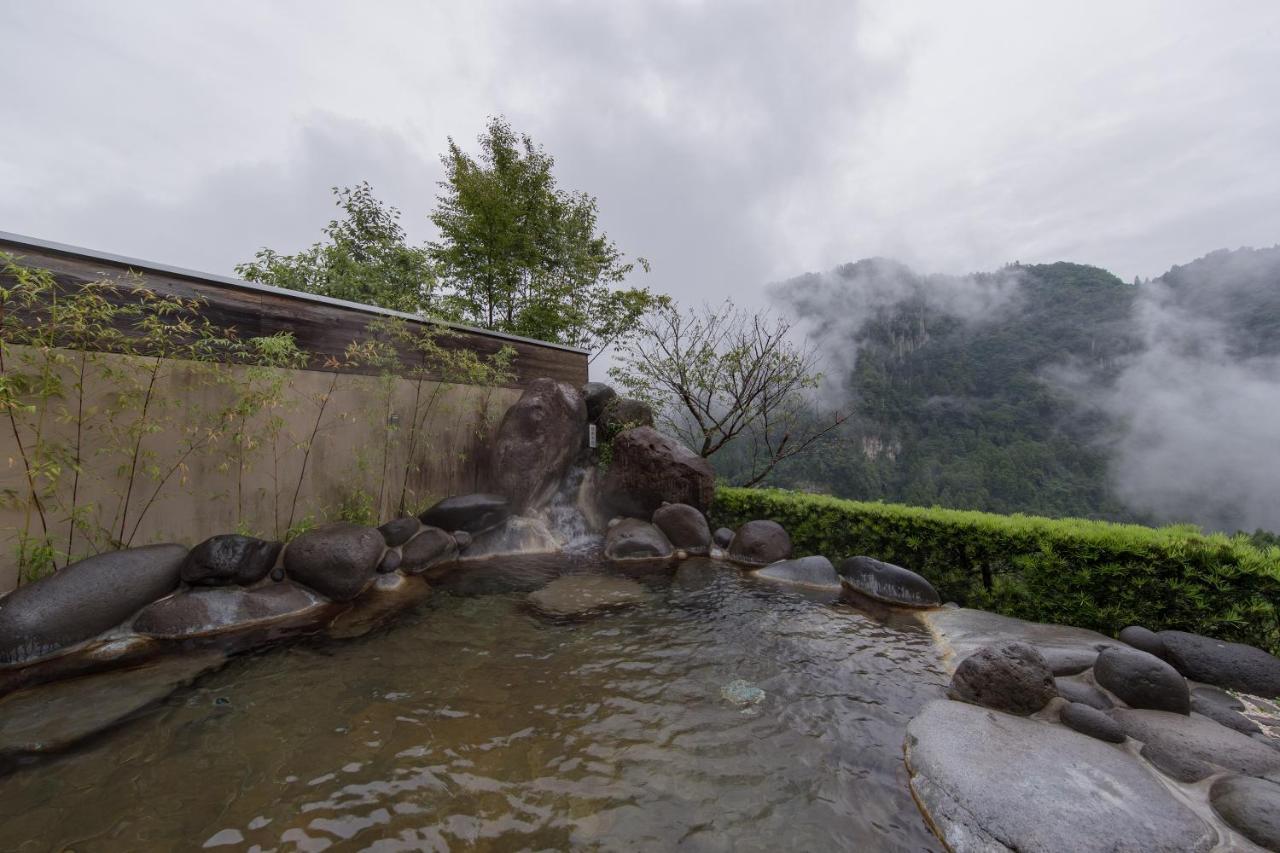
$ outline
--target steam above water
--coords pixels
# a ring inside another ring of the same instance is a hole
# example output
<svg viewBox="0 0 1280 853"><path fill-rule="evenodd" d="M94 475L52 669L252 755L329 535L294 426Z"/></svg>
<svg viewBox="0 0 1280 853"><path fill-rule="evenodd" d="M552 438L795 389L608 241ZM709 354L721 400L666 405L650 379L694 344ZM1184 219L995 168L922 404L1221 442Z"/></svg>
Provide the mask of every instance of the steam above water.
<svg viewBox="0 0 1280 853"><path fill-rule="evenodd" d="M1109 491L1138 516L1162 522L1192 522L1214 530L1280 530L1280 248L1215 253L1142 284L1109 286L1133 289L1120 316L1093 315L1100 337L1123 342L1113 354L1086 353L1086 358L1063 356L1058 362L1034 367L1040 382L1074 408L1074 420L1100 420L1107 425L1089 445L1106 453ZM984 320L1018 318L1028 307L1024 286L1029 268L1012 266L997 273L966 276L919 276L899 263L875 258L774 286L772 296L797 315L827 359L829 393L856 404L858 390L851 381L870 329L890 330L900 358L930 344L926 315L947 315L965 324L965 335L982 336ZM966 389L956 388L956 403L984 405L985 401L965 400Z"/></svg>

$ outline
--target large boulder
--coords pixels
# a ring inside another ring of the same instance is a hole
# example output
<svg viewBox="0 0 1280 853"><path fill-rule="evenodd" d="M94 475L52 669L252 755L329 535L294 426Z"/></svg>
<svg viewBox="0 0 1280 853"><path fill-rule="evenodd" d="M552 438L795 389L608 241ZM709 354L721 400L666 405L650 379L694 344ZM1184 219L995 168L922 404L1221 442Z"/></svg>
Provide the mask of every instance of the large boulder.
<svg viewBox="0 0 1280 853"><path fill-rule="evenodd" d="M500 495L478 493L446 497L418 516L423 524L449 531L464 531L471 534L478 534L496 527L511 517L511 508L507 499Z"/></svg>
<svg viewBox="0 0 1280 853"><path fill-rule="evenodd" d="M570 575L559 578L528 596L529 603L538 613L556 619L572 619L586 617L603 611L633 606L642 603L647 597L644 588L634 580L620 577L587 575Z"/></svg>
<svg viewBox="0 0 1280 853"><path fill-rule="evenodd" d="M1165 649L1164 658L1176 669L1186 677L1209 684L1267 698L1280 697L1280 660L1264 651L1249 645L1222 641L1199 635L1178 631L1162 631L1157 635Z"/></svg>
<svg viewBox="0 0 1280 853"><path fill-rule="evenodd" d="M530 383L518 401L508 409L499 426L490 458L491 474L495 489L510 500L512 510L521 513L540 508L553 496L582 444L587 421L585 403L577 390L568 384L547 378L539 378Z"/></svg>
<svg viewBox="0 0 1280 853"><path fill-rule="evenodd" d="M661 529L653 524L636 519L623 519L608 528L605 539L604 554L610 560L645 559L667 559L673 556L674 552L673 546Z"/></svg>
<svg viewBox="0 0 1280 853"><path fill-rule="evenodd" d="M586 406L588 422L597 423L610 402L618 396L615 390L607 384L598 382L586 382L580 390Z"/></svg>
<svg viewBox="0 0 1280 853"><path fill-rule="evenodd" d="M962 660L954 672L949 693L951 698L1018 715L1029 715L1040 710L1057 695L1053 674L1041 654L1032 646L1018 642L1008 642L983 648Z"/></svg>
<svg viewBox="0 0 1280 853"><path fill-rule="evenodd" d="M213 536L194 547L186 557L180 569L181 579L188 584L201 586L250 585L264 578L273 568L284 543L234 534Z"/></svg>
<svg viewBox="0 0 1280 853"><path fill-rule="evenodd" d="M1101 686L1110 691L1131 707L1186 714L1190 713L1190 694L1185 679L1167 663L1151 654L1132 648L1112 647L1103 650L1098 656L1094 668L1094 679Z"/></svg>
<svg viewBox="0 0 1280 853"><path fill-rule="evenodd" d="M839 569L842 584L855 595L862 595L879 602L892 605L919 608L939 607L941 601L934 587L922 576L905 568L864 556L854 556L842 562Z"/></svg>
<svg viewBox="0 0 1280 853"><path fill-rule="evenodd" d="M715 546L721 549L727 549L732 540L734 535L734 531L727 527L720 527L715 530L713 534L713 542Z"/></svg>
<svg viewBox="0 0 1280 853"><path fill-rule="evenodd" d="M826 557L817 555L802 558L779 561L753 572L753 576L777 582L829 590L833 592L840 590L841 585L834 567Z"/></svg>
<svg viewBox="0 0 1280 853"><path fill-rule="evenodd" d="M789 558L792 552L792 545L789 535L781 525L771 520L752 520L739 527L727 549L729 560L751 566L761 566Z"/></svg>
<svg viewBox="0 0 1280 853"><path fill-rule="evenodd" d="M690 505L676 503L661 506L653 513L652 522L664 533L675 548L686 552L690 555L709 555L711 544L711 532L706 518L700 510Z"/></svg>
<svg viewBox="0 0 1280 853"><path fill-rule="evenodd" d="M385 544L389 547L397 547L405 543L417 533L421 526L417 518L411 517L401 517L385 523L378 528L384 538Z"/></svg>
<svg viewBox="0 0 1280 853"><path fill-rule="evenodd" d="M425 526L420 533L402 547L402 558L398 568L407 574L419 574L437 566L454 561L458 555L457 543L453 535L437 527Z"/></svg>
<svg viewBox="0 0 1280 853"><path fill-rule="evenodd" d="M1085 704L1072 702L1064 706L1059 714L1062 724L1076 731L1101 740L1113 743L1122 743L1126 738L1120 725L1104 712Z"/></svg>
<svg viewBox="0 0 1280 853"><path fill-rule="evenodd" d="M655 427L655 421L652 409L647 403L631 398L615 397L606 404L598 420L598 426L605 436L613 436L622 431L639 427Z"/></svg>
<svg viewBox="0 0 1280 853"><path fill-rule="evenodd" d="M179 585L181 567L188 550L177 544L160 544L102 554L78 562L12 592L0 600L0 663L19 663L46 655L94 636L118 625L146 605L166 595Z"/></svg>
<svg viewBox="0 0 1280 853"><path fill-rule="evenodd" d="M354 599L372 583L385 548L383 536L377 529L347 522L334 522L308 531L298 536L285 550L284 565L289 577L319 592L333 601L344 602Z"/></svg>
<svg viewBox="0 0 1280 853"><path fill-rule="evenodd" d="M1141 626L1128 626L1120 631L1118 638L1121 642L1145 652L1163 658L1165 653L1164 645L1157 634Z"/></svg>
<svg viewBox="0 0 1280 853"><path fill-rule="evenodd" d="M1210 802L1214 810L1226 823L1259 846L1272 851L1280 851L1280 787L1275 782L1241 776L1227 776L1215 781L1209 791Z"/></svg>
<svg viewBox="0 0 1280 853"><path fill-rule="evenodd" d="M600 488L600 494L608 514L648 519L664 502L687 504L706 514L714 498L715 474L708 461L650 427L641 427L620 432L613 440L611 458Z"/></svg>
<svg viewBox="0 0 1280 853"><path fill-rule="evenodd" d="M133 629L142 635L165 639L177 639L218 634L282 622L317 622L331 607L308 589L287 581L250 589L237 586L206 589L181 590L144 608L134 620Z"/></svg>
<svg viewBox="0 0 1280 853"><path fill-rule="evenodd" d="M1191 710L1235 730L1248 735L1261 733L1261 727L1241 713L1244 708L1243 704L1230 695L1211 687L1198 687L1191 691Z"/></svg>
<svg viewBox="0 0 1280 853"><path fill-rule="evenodd" d="M960 703L936 699L908 724L905 757L915 798L950 850L960 851L1019 851L1023 853L1058 853L1062 851L1129 853L1152 851L1201 853L1214 847L1218 835L1132 755L1112 745L1053 724L995 712Z"/></svg>
<svg viewBox="0 0 1280 853"><path fill-rule="evenodd" d="M1134 709L1115 709L1109 713L1121 726L1127 735L1150 746L1204 762L1219 765L1235 772L1259 776L1280 772L1280 751L1199 715L1188 716L1171 712Z"/></svg>

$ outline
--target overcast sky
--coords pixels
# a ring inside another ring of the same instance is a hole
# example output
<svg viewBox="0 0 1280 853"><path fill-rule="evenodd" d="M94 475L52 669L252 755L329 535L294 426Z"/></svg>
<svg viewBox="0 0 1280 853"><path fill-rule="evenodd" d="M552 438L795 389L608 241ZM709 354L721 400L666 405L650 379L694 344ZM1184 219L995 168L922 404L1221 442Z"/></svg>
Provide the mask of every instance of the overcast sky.
<svg viewBox="0 0 1280 853"><path fill-rule="evenodd" d="M6 104L0 142L0 229L227 274L262 245L290 251L312 242L333 212L327 188L368 179L380 196L401 208L414 241L429 239L440 155L450 134L470 147L490 114L503 114L556 156L561 185L598 196L604 224L621 248L652 261L651 286L686 298L761 297L765 283L868 256L891 255L927 271L969 272L1013 261L1073 260L1104 265L1126 278L1154 275L1215 248L1276 244L1280 234L1280 2L1139 2L676 2L369 3L271 2L7 2L0 5L0 82Z"/></svg>

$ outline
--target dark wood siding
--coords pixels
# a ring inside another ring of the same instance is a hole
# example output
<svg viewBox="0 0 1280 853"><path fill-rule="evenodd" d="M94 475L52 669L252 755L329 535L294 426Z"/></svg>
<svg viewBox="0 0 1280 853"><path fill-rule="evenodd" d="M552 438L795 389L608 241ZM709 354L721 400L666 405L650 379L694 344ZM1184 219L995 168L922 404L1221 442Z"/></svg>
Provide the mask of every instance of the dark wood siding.
<svg viewBox="0 0 1280 853"><path fill-rule="evenodd" d="M16 256L22 265L50 270L60 284L70 287L106 278L120 285L123 299L131 287L141 286L162 294L203 300L203 314L215 325L234 330L241 339L290 331L300 348L312 354L311 369L374 374L379 370L366 366L337 366L350 342L369 338L369 324L382 316L379 311L331 303L304 294L247 284L193 272L100 255L85 250L0 237L0 250ZM579 386L588 379L587 356L583 351L480 331L454 327L452 333L441 338L442 346L468 349L482 355L493 354L505 345L515 349L513 387L522 387L535 378L549 377ZM401 351L401 360L409 365L418 358L409 348ZM407 320L410 324L425 325L416 320Z"/></svg>

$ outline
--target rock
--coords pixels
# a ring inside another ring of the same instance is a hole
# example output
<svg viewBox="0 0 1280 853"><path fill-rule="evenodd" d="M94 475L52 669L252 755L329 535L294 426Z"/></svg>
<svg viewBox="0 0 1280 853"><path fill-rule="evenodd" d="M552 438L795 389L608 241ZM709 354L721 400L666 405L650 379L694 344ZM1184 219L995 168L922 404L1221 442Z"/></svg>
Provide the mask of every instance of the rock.
<svg viewBox="0 0 1280 853"><path fill-rule="evenodd" d="M1079 674L1091 668L1094 664L1098 655L1098 650L1082 646L1076 647L1061 647L1047 646L1037 648L1045 658L1051 670L1055 676L1067 676Z"/></svg>
<svg viewBox="0 0 1280 853"><path fill-rule="evenodd" d="M35 687L12 694L0 701L0 754L42 753L61 750L86 737L109 727L146 707L162 700L184 683L222 664L225 659L221 653L205 650L166 657L149 665L75 678Z"/></svg>
<svg viewBox="0 0 1280 853"><path fill-rule="evenodd" d="M1188 784L1198 782L1218 772L1219 768L1208 762L1180 751L1166 744L1158 743L1152 743L1141 746L1140 755L1158 770L1173 779Z"/></svg>
<svg viewBox="0 0 1280 853"><path fill-rule="evenodd" d="M450 531L462 531L474 535L490 530L502 524L511 516L511 508L507 499L498 495L480 493L450 497L443 499L421 514L419 518L423 524Z"/></svg>
<svg viewBox="0 0 1280 853"><path fill-rule="evenodd" d="M508 409L498 428L491 455L491 473L496 490L510 500L512 510L521 513L541 508L553 496L583 442L586 426L586 408L580 393L568 384L547 378L538 378L529 383L519 400ZM466 525L454 523L441 525L448 529L469 529Z"/></svg>
<svg viewBox="0 0 1280 853"><path fill-rule="evenodd" d="M345 602L354 599L371 584L385 548L383 537L377 529L347 522L334 522L302 533L286 547L283 564L289 576L334 601Z"/></svg>
<svg viewBox="0 0 1280 853"><path fill-rule="evenodd" d="M766 691L742 679L736 679L721 687L720 696L735 706L744 708L761 704L767 697Z"/></svg>
<svg viewBox="0 0 1280 853"><path fill-rule="evenodd" d="M754 520L743 524L736 532L727 550L729 558L735 562L753 566L761 566L789 558L792 552L792 544L789 536L784 528L773 520Z"/></svg>
<svg viewBox="0 0 1280 853"><path fill-rule="evenodd" d="M587 575L571 575L559 578L528 596L529 603L541 614L558 619L579 618L603 611L642 604L646 597L645 589L634 580L619 577Z"/></svg>
<svg viewBox="0 0 1280 853"><path fill-rule="evenodd" d="M834 567L826 557L816 555L773 563L752 573L753 577L784 583L800 585L837 591L842 588Z"/></svg>
<svg viewBox="0 0 1280 853"><path fill-rule="evenodd" d="M1280 697L1280 660L1264 651L1249 645L1225 642L1194 634L1178 631L1162 631L1157 635L1166 648L1165 660L1186 677L1208 684L1266 698Z"/></svg>
<svg viewBox="0 0 1280 853"><path fill-rule="evenodd" d="M1280 786L1274 782L1239 776L1228 776L1215 781L1210 789L1209 798L1214 811L1231 827L1259 846L1272 851L1280 851Z"/></svg>
<svg viewBox="0 0 1280 853"><path fill-rule="evenodd" d="M1172 712L1184 715L1190 713L1190 694L1185 679L1167 663L1151 654L1133 648L1111 647L1100 653L1094 666L1094 678L1097 683L1111 692L1131 707Z"/></svg>
<svg viewBox="0 0 1280 853"><path fill-rule="evenodd" d="M663 505L653 512L652 521L666 536L673 546L694 555L704 556L709 554L711 545L711 533L706 519L702 512L690 505L677 503Z"/></svg>
<svg viewBox="0 0 1280 853"><path fill-rule="evenodd" d="M588 422L597 423L608 404L618 396L615 390L610 386L604 383L594 382L587 382L581 387L581 392L586 408Z"/></svg>
<svg viewBox="0 0 1280 853"><path fill-rule="evenodd" d="M612 443L612 456L607 471L599 485L599 492L606 514L648 518L665 502L689 504L705 514L711 506L714 496L715 474L709 463L674 440L662 435L649 426L624 431L615 436Z"/></svg>
<svg viewBox="0 0 1280 853"><path fill-rule="evenodd" d="M1261 728L1251 720L1219 699L1207 697L1200 689L1191 691L1191 710L1215 721L1222 725L1248 735L1261 733Z"/></svg>
<svg viewBox="0 0 1280 853"><path fill-rule="evenodd" d="M1165 650L1164 645L1157 634L1141 626L1130 626L1125 628L1119 633L1118 638L1121 642L1145 652L1163 658Z"/></svg>
<svg viewBox="0 0 1280 853"><path fill-rule="evenodd" d="M452 534L457 548L460 552L466 550L471 544L473 540L472 534L463 530L454 530Z"/></svg>
<svg viewBox="0 0 1280 853"><path fill-rule="evenodd" d="M1260 776L1280 771L1280 752L1245 735L1222 726L1207 718L1197 715L1187 716L1173 712L1132 709L1115 709L1109 713L1121 726L1127 735L1148 745L1187 757L1219 765L1235 772Z"/></svg>
<svg viewBox="0 0 1280 853"><path fill-rule="evenodd" d="M283 567L278 566L270 571L270 579L275 582L280 582L284 580L286 576Z"/></svg>
<svg viewBox="0 0 1280 853"><path fill-rule="evenodd" d="M713 535L713 543L718 547L722 549L727 549L733 538L734 531L726 527L721 527L716 530Z"/></svg>
<svg viewBox="0 0 1280 853"><path fill-rule="evenodd" d="M542 521L516 515L497 528L475 536L462 557L463 562L501 556L541 554L554 554L560 551L559 543Z"/></svg>
<svg viewBox="0 0 1280 853"><path fill-rule="evenodd" d="M1192 697L1193 705L1198 698L1202 703L1212 703L1228 710L1242 712L1246 709L1244 704L1237 698L1219 688L1203 685L1192 688Z"/></svg>
<svg viewBox="0 0 1280 853"><path fill-rule="evenodd" d="M1009 715L939 699L928 704L908 725L905 756L915 797L949 849L960 851L1018 851L1022 853L1176 851L1209 851L1216 842L1216 833L1130 754L1111 745L1049 723Z"/></svg>
<svg viewBox="0 0 1280 853"><path fill-rule="evenodd" d="M609 560L640 559L667 559L673 556L674 548L663 532L656 525L636 519L623 519L620 523L609 528L605 536L604 553Z"/></svg>
<svg viewBox="0 0 1280 853"><path fill-rule="evenodd" d="M0 600L0 663L9 664L25 662L90 638L123 622L141 608L174 590L179 584L180 570L188 550L177 544L161 544L100 554L67 566L51 575L16 589Z"/></svg>
<svg viewBox="0 0 1280 853"><path fill-rule="evenodd" d="M623 431L639 427L655 427L655 422L652 408L645 402L631 398L614 397L605 407L598 420L599 427L606 437L614 436Z"/></svg>
<svg viewBox="0 0 1280 853"><path fill-rule="evenodd" d="M1060 720L1062 724L1076 731L1106 742L1121 743L1125 741L1125 735L1119 724L1102 711L1085 704L1072 702L1063 707L1060 713Z"/></svg>
<svg viewBox="0 0 1280 853"><path fill-rule="evenodd" d="M231 587L181 590L144 608L134 620L133 627L138 634L163 639L178 639L217 634L250 628L287 619L291 622L320 620L330 610L329 605L309 590L290 582L283 582L250 589Z"/></svg>
<svg viewBox="0 0 1280 853"><path fill-rule="evenodd" d="M1060 696L1072 703L1083 704L1104 711L1113 708L1114 704L1103 692L1092 685L1083 682L1065 678L1055 678L1055 686Z"/></svg>
<svg viewBox="0 0 1280 853"><path fill-rule="evenodd" d="M195 546L187 555L180 569L181 580L191 585L216 586L235 584L250 585L266 577L274 565L284 544L236 534L227 534L212 537Z"/></svg>
<svg viewBox="0 0 1280 853"><path fill-rule="evenodd" d="M420 533L403 546L400 569L409 574L419 574L442 564L454 561L458 557L457 543L453 536L444 530L436 527L424 526Z"/></svg>
<svg viewBox="0 0 1280 853"><path fill-rule="evenodd" d="M899 606L922 608L938 607L941 602L937 592L929 582L917 573L895 565L864 556L855 556L842 562L839 569L842 584L853 593L860 594L879 602Z"/></svg>
<svg viewBox="0 0 1280 853"><path fill-rule="evenodd" d="M1057 695L1053 676L1045 660L1035 648L1024 643L1009 642L983 648L961 661L954 672L949 693L951 698L1019 715L1028 715L1038 711Z"/></svg>
<svg viewBox="0 0 1280 853"><path fill-rule="evenodd" d="M400 566L402 562L402 555L398 550L388 549L384 555L377 568L378 574L388 574L397 570Z"/></svg>
<svg viewBox="0 0 1280 853"><path fill-rule="evenodd" d="M420 576L413 576L396 573L382 575L375 582L351 607L338 614L326 628L326 635L336 638L351 638L367 634L373 629L389 622L401 612L429 598L432 591L426 580Z"/></svg>
<svg viewBox="0 0 1280 853"><path fill-rule="evenodd" d="M385 543L389 547L398 547L411 539L420 529L419 520L413 517L401 517L388 522L380 526L378 530L382 533Z"/></svg>
<svg viewBox="0 0 1280 853"><path fill-rule="evenodd" d="M958 660L982 647L1005 641L1019 641L1035 646L1048 661L1050 655L1057 659L1067 659L1077 654L1083 657L1095 656L1102 649L1119 644L1113 639L1097 632L1069 626L1031 622L985 611L964 608L950 609L941 608L919 611L919 617L935 634L944 649L950 648Z"/></svg>

